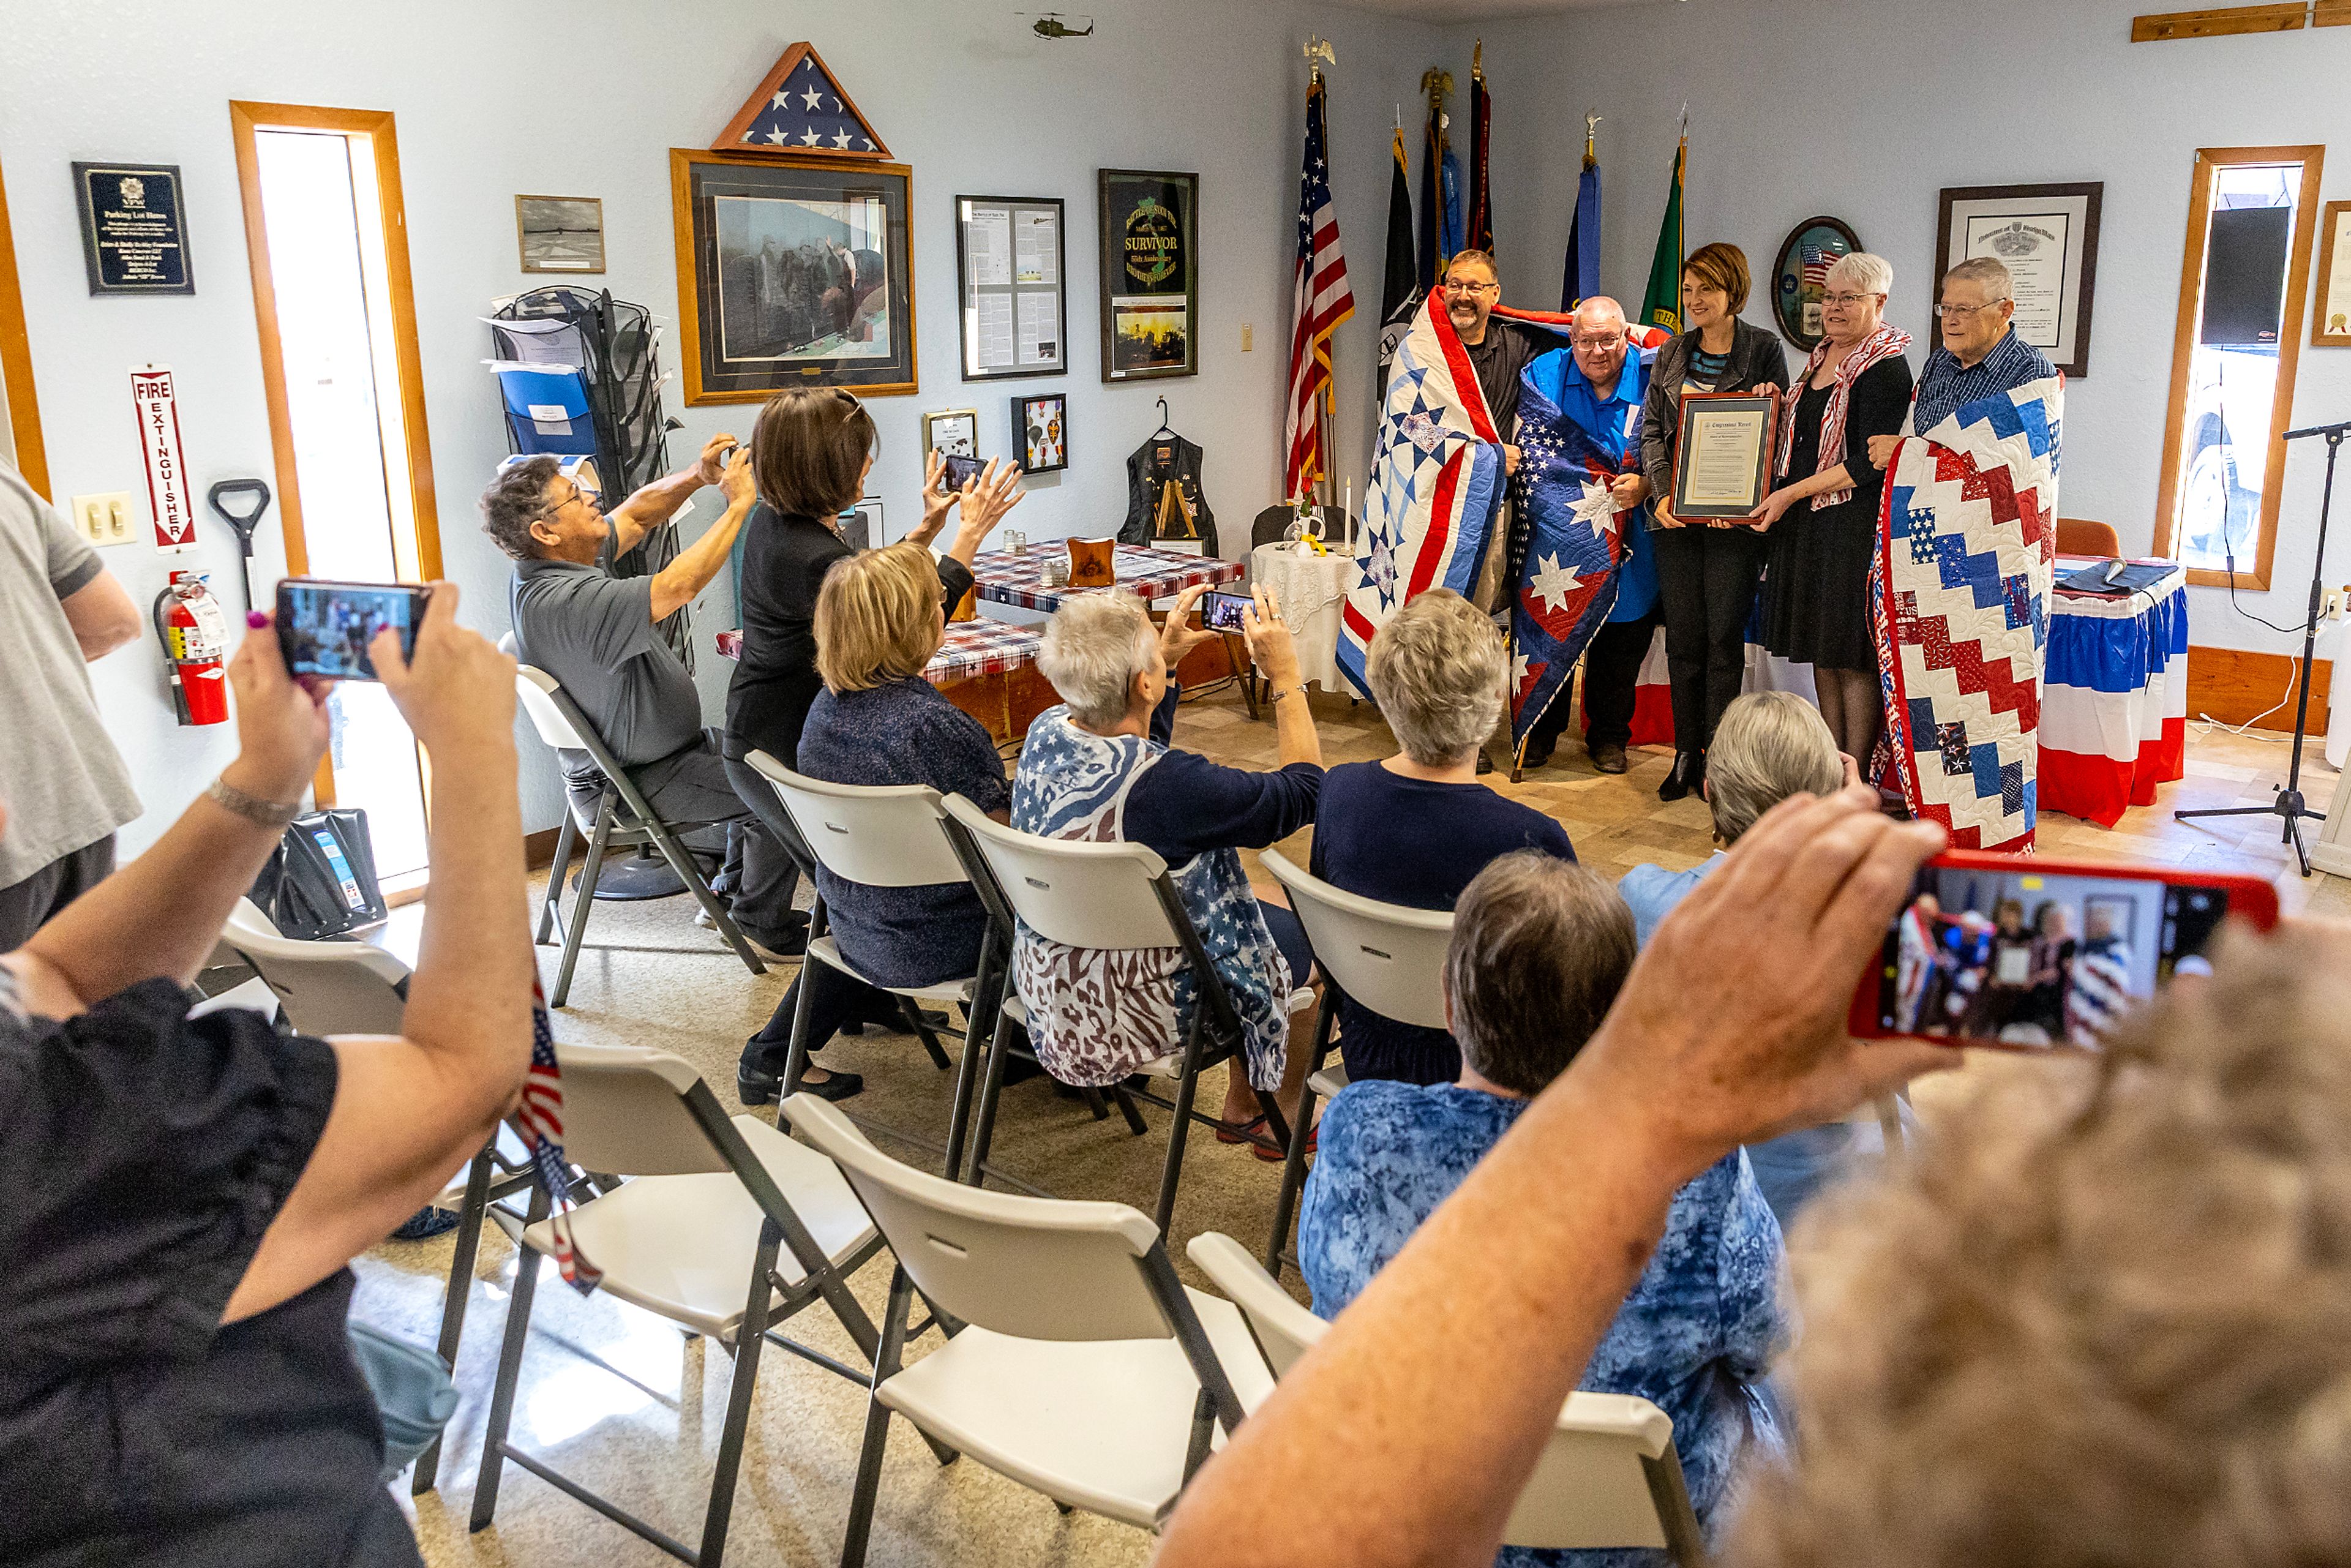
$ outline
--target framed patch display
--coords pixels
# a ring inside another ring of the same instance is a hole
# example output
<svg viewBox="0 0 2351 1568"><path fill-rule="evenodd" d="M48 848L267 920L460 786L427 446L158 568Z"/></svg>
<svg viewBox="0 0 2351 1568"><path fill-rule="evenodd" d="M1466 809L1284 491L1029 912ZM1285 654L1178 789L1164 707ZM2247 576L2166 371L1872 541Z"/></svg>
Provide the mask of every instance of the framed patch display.
<svg viewBox="0 0 2351 1568"><path fill-rule="evenodd" d="M1014 397L1011 401L1011 424L1021 453L1021 468L1028 474L1065 470L1069 465L1066 395L1062 392Z"/></svg>
<svg viewBox="0 0 2351 1568"><path fill-rule="evenodd" d="M1842 256L1864 248L1852 227L1840 220L1826 215L1809 218L1792 230L1780 248L1770 280L1774 321L1783 336L1808 354L1823 339L1822 305L1829 268Z"/></svg>
<svg viewBox="0 0 2351 1568"><path fill-rule="evenodd" d="M2007 265L2012 279L2013 330L2071 379L2086 376L2103 182L2065 184L2024 184L1942 189L1940 193L1937 276L1964 260L1988 256ZM1937 340L1938 324L1929 314L1929 341Z"/></svg>
<svg viewBox="0 0 2351 1568"><path fill-rule="evenodd" d="M910 171L907 165L812 154L783 162L758 155L671 149L674 213L687 403L757 402L789 386L841 386L869 395L910 394L917 384L909 235Z"/></svg>
<svg viewBox="0 0 2351 1568"><path fill-rule="evenodd" d="M1098 172L1102 380L1108 382L1196 374L1198 369L1197 174L1105 169Z"/></svg>
<svg viewBox="0 0 2351 1568"><path fill-rule="evenodd" d="M1068 368L1063 203L1058 198L960 196L956 201L962 377L967 381L1065 373Z"/></svg>

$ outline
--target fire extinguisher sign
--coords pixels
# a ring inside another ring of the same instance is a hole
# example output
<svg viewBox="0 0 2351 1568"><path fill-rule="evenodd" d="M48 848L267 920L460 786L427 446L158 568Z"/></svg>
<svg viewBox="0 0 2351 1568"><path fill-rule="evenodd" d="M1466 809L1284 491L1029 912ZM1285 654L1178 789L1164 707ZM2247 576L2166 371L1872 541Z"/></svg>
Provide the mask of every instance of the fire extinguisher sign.
<svg viewBox="0 0 2351 1568"><path fill-rule="evenodd" d="M171 368L151 365L131 368L134 401L146 470L156 547L160 553L184 552L196 547L194 516L189 500Z"/></svg>

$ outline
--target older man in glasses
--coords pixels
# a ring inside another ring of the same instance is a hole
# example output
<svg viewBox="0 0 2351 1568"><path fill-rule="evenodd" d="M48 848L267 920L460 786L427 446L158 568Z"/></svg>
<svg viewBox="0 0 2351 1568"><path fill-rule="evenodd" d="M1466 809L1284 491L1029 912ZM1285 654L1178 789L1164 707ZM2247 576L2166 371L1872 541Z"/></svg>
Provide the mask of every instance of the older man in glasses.
<svg viewBox="0 0 2351 1568"><path fill-rule="evenodd" d="M670 821L725 825L726 862L713 889L731 893L734 921L764 958L788 957L805 947L805 919L790 908L797 867L736 794L704 716L694 677L655 627L692 601L723 568L757 497L747 448L724 433L710 439L694 465L643 486L606 515L586 468L566 473L554 456L543 455L508 464L480 497L485 531L516 563L510 598L513 625L522 660L550 674L580 708L654 810ZM697 489L715 483L722 489L726 508L714 524L658 573L617 577L610 568L681 508ZM565 752L561 759L573 801L591 813L603 783L586 753Z"/></svg>
<svg viewBox="0 0 2351 1568"><path fill-rule="evenodd" d="M1928 432L1966 403L2058 375L2046 356L2016 335L2011 324L2014 314L2011 275L2004 264L1990 256L1962 261L1944 274L1940 303L1936 307L1941 340L1927 360L1918 382L1909 420L1898 434L1873 437L1868 444L1870 462L1883 471L1903 436Z"/></svg>

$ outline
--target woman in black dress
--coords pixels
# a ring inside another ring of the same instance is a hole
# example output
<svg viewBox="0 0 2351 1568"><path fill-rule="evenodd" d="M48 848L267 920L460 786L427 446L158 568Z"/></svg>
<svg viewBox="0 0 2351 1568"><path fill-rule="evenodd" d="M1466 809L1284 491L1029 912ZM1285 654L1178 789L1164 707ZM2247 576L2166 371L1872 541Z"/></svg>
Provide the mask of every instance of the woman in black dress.
<svg viewBox="0 0 2351 1568"><path fill-rule="evenodd" d="M1911 399L1914 377L1903 355L1910 336L1882 322L1893 270L1882 258L1859 251L1840 258L1829 270L1823 305L1823 338L1782 409L1776 488L1751 515L1769 538L1763 600L1764 640L1771 653L1814 666L1818 706L1840 749L1865 768L1881 731L1883 698L1868 598L1868 577L1878 538L1878 510L1886 475L1868 461L1868 438L1898 432Z"/></svg>

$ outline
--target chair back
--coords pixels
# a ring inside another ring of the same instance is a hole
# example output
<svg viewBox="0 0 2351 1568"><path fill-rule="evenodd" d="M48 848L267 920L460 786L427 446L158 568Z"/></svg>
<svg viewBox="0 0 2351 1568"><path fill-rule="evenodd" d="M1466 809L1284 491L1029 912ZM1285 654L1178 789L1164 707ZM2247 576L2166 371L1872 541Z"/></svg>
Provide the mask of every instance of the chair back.
<svg viewBox="0 0 2351 1568"><path fill-rule="evenodd" d="M1160 856L1144 845L1122 842L1081 842L1042 838L994 822L967 800L957 795L945 801L946 810L968 831L1015 913L1042 937L1068 946L1094 951L1195 946L1184 940L1191 931Z"/></svg>
<svg viewBox="0 0 2351 1568"><path fill-rule="evenodd" d="M781 1109L798 1133L838 1165L917 1289L946 1313L991 1331L1021 1338L1059 1341L1101 1341L1170 1337L1168 1316L1148 1281L1144 1266L1160 1237L1148 1218L1124 1204L1029 1197L957 1184L903 1164L878 1150L837 1107L809 1093L786 1099Z"/></svg>
<svg viewBox="0 0 2351 1568"><path fill-rule="evenodd" d="M1505 1545L1556 1549L1651 1548L1674 1550L1682 1562L1698 1563L1697 1525L1682 1486L1669 1416L1646 1398L1578 1391L1571 1395L1502 1533ZM1329 1324L1290 1297L1236 1240L1213 1231L1196 1237L1186 1248L1190 1258L1242 1312L1274 1375L1282 1376L1326 1331ZM1235 1386L1249 1387L1257 1380L1236 1376Z"/></svg>
<svg viewBox="0 0 2351 1568"><path fill-rule="evenodd" d="M1384 1016L1411 1025L1442 1030L1447 1027L1442 977L1453 924L1453 914L1394 905L1351 894L1301 870L1274 850L1261 852L1260 863L1290 893L1291 907L1305 930L1320 968L1352 1000Z"/></svg>
<svg viewBox="0 0 2351 1568"><path fill-rule="evenodd" d="M2111 524L2086 519L2060 517L2057 521L2055 549L2061 554L2112 559L2120 556L2119 536Z"/></svg>
<svg viewBox="0 0 2351 1568"><path fill-rule="evenodd" d="M925 785L874 787L848 786L812 779L788 768L766 751L754 749L747 759L775 790L814 856L825 868L847 881L869 886L902 887L967 882L966 871L946 834L940 793Z"/></svg>
<svg viewBox="0 0 2351 1568"><path fill-rule="evenodd" d="M266 915L248 899L239 899L225 925L220 941L250 965L275 994L294 1029L307 1035L397 1035L402 1031L410 967L395 955L365 942L337 939L301 941L282 936Z"/></svg>
<svg viewBox="0 0 2351 1568"><path fill-rule="evenodd" d="M574 722L575 708L568 713L569 702L559 706L559 685L550 674L532 665L519 664L517 671L517 688L519 703L543 743L553 748L580 750L588 749L588 743Z"/></svg>
<svg viewBox="0 0 2351 1568"><path fill-rule="evenodd" d="M1283 542L1289 526L1295 518L1295 508L1287 503L1277 503L1261 510L1254 518L1251 528L1252 548L1265 544Z"/></svg>
<svg viewBox="0 0 2351 1568"><path fill-rule="evenodd" d="M656 1176L723 1172L735 1168L688 1098L701 1083L695 1068L672 1054L641 1047L558 1044L557 1052L563 1090L563 1145L567 1160L586 1170L633 1176Z"/></svg>

